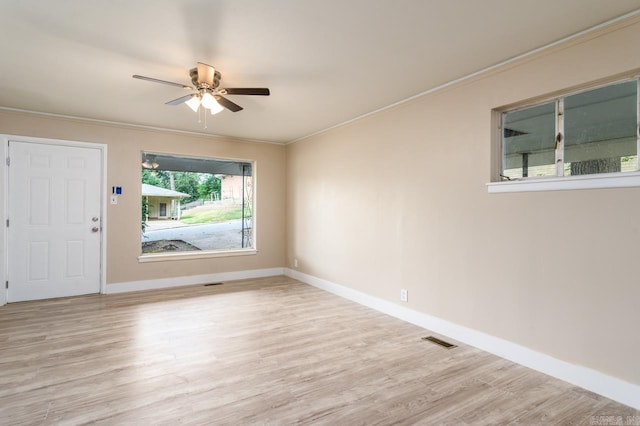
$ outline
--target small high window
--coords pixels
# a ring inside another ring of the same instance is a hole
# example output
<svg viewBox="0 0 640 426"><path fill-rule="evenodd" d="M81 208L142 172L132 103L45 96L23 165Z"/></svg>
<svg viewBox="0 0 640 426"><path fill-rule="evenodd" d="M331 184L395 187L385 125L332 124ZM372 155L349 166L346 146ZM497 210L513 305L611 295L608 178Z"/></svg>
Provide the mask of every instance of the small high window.
<svg viewBox="0 0 640 426"><path fill-rule="evenodd" d="M502 158L501 179L508 180L631 172L638 171L638 125L638 79L633 79L565 96L540 104L503 112L501 118Z"/></svg>

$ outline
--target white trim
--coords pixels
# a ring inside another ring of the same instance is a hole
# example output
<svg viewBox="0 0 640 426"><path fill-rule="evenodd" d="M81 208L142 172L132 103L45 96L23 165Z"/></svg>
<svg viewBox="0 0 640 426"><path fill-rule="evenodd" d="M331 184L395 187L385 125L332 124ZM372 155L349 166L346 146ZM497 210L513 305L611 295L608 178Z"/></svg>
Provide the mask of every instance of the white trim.
<svg viewBox="0 0 640 426"><path fill-rule="evenodd" d="M618 173L607 173L592 175L536 178L517 180L487 183L488 193L494 193L529 192L565 190L590 189L619 188L640 186L640 172L620 172Z"/></svg>
<svg viewBox="0 0 640 426"><path fill-rule="evenodd" d="M640 14L640 8L635 10L573 34L524 53L471 73L459 78L426 90L417 94L384 107L372 111L329 127L295 139L285 143L285 145L292 144L349 124L393 108L465 81L486 74L502 67L521 60L563 44L598 31L615 24L634 17Z"/></svg>
<svg viewBox="0 0 640 426"><path fill-rule="evenodd" d="M7 148L9 141L43 144L96 149L100 151L101 159L100 193L101 207L101 244L100 248L101 252L100 259L101 265L100 278L100 293L104 293L106 288L107 246L107 207L106 198L107 194L106 190L107 174L107 145L103 144L78 141L73 141L3 134L0 137L1 145L0 152L2 159L0 166L0 170L4 180L4 184L0 185L0 210L3 223L3 230L0 234L0 243L2 244L4 252L0 261L0 277L2 285L0 288L0 306L7 304L7 290L4 284L8 275L8 240L4 224L8 215L8 202L7 198L8 190L8 170L5 160L8 154Z"/></svg>
<svg viewBox="0 0 640 426"><path fill-rule="evenodd" d="M184 252L161 253L157 254L145 254L138 257L138 263L157 262L184 260L203 259L210 258L227 257L253 255L257 254L257 249L239 249L237 250L202 251Z"/></svg>
<svg viewBox="0 0 640 426"><path fill-rule="evenodd" d="M45 138L26 136L3 134L0 137L6 142L10 141L32 143L37 144L56 145L85 148L90 148L102 150L107 147L105 144L90 142Z"/></svg>
<svg viewBox="0 0 640 426"><path fill-rule="evenodd" d="M250 223L252 228L251 233L252 240L251 241L252 247L256 252L258 251L257 230L259 226L258 213L258 209L259 205L258 200L258 187L260 179L258 179L258 160L253 160L252 165L251 183L252 189L251 213L252 215ZM246 183L243 177L243 186ZM244 234L242 237L244 242ZM243 214L244 217L244 211Z"/></svg>
<svg viewBox="0 0 640 426"><path fill-rule="evenodd" d="M177 134L189 135L210 138L259 143L278 145L284 145L284 142L278 142L229 136L182 130L145 125L97 119L77 116L67 115L15 108L10 107L0 106L0 111L4 111L11 112L37 115L62 119L73 120L83 122L102 124L127 128L139 129Z"/></svg>
<svg viewBox="0 0 640 426"><path fill-rule="evenodd" d="M390 302L335 283L287 268L284 268L285 275L389 315L478 348L527 367L541 372L583 388L632 407L640 410L640 385L633 384L625 381L588 368L566 362L509 341L426 314Z"/></svg>
<svg viewBox="0 0 640 426"><path fill-rule="evenodd" d="M7 276L8 243L6 223L8 212L8 206L5 195L8 188L8 169L6 165L8 142L6 138L0 138L0 176L2 176L4 184L0 185L0 216L2 220L0 224L0 306L7 304L7 290L5 284Z"/></svg>
<svg viewBox="0 0 640 426"><path fill-rule="evenodd" d="M102 145L102 174L101 215L101 221L100 225L101 229L101 262L100 285L100 294L106 294L107 265L107 234L108 236L107 227L107 198L109 195L107 191L107 181L108 159L108 146L106 145Z"/></svg>
<svg viewBox="0 0 640 426"><path fill-rule="evenodd" d="M201 275L186 276L157 279L114 283L107 285L106 294L113 294L137 291L151 290L185 286L227 281L268 277L284 275L284 268L270 268L268 269L263 269L225 272Z"/></svg>

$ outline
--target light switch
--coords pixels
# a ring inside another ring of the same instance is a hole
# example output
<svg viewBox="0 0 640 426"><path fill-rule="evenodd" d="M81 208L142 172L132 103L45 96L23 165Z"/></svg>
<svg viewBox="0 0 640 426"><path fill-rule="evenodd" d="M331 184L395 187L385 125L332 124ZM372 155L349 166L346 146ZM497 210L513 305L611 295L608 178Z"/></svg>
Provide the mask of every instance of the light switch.
<svg viewBox="0 0 640 426"><path fill-rule="evenodd" d="M118 203L118 200L116 195L112 195L110 198L110 203L115 205L116 204Z"/></svg>

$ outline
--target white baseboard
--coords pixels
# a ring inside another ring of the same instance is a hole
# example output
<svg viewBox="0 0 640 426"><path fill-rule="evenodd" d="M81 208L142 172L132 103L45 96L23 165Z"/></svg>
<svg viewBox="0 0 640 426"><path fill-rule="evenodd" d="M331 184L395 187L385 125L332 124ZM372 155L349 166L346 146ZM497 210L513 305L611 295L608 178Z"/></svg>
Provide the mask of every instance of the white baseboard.
<svg viewBox="0 0 640 426"><path fill-rule="evenodd" d="M451 338L570 383L634 408L640 410L640 385L633 384L588 368L569 363L506 340L493 336L429 315L390 302L335 283L290 269L284 268L285 275L389 315Z"/></svg>
<svg viewBox="0 0 640 426"><path fill-rule="evenodd" d="M127 292L158 289L183 286L203 284L226 281L267 277L284 275L284 268L271 268L267 269L249 270L217 273L200 275L177 277L148 280L114 283L106 285L106 294L113 294Z"/></svg>

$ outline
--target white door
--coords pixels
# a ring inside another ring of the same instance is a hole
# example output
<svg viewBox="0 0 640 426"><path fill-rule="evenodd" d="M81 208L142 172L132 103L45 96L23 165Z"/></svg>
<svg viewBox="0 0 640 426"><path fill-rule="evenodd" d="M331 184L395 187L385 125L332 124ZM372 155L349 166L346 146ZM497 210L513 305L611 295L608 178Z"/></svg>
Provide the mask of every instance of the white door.
<svg viewBox="0 0 640 426"><path fill-rule="evenodd" d="M8 192L9 212L8 245L8 301L12 302L95 293L100 292L101 258L101 150L92 148L9 141L9 188Z"/></svg>

